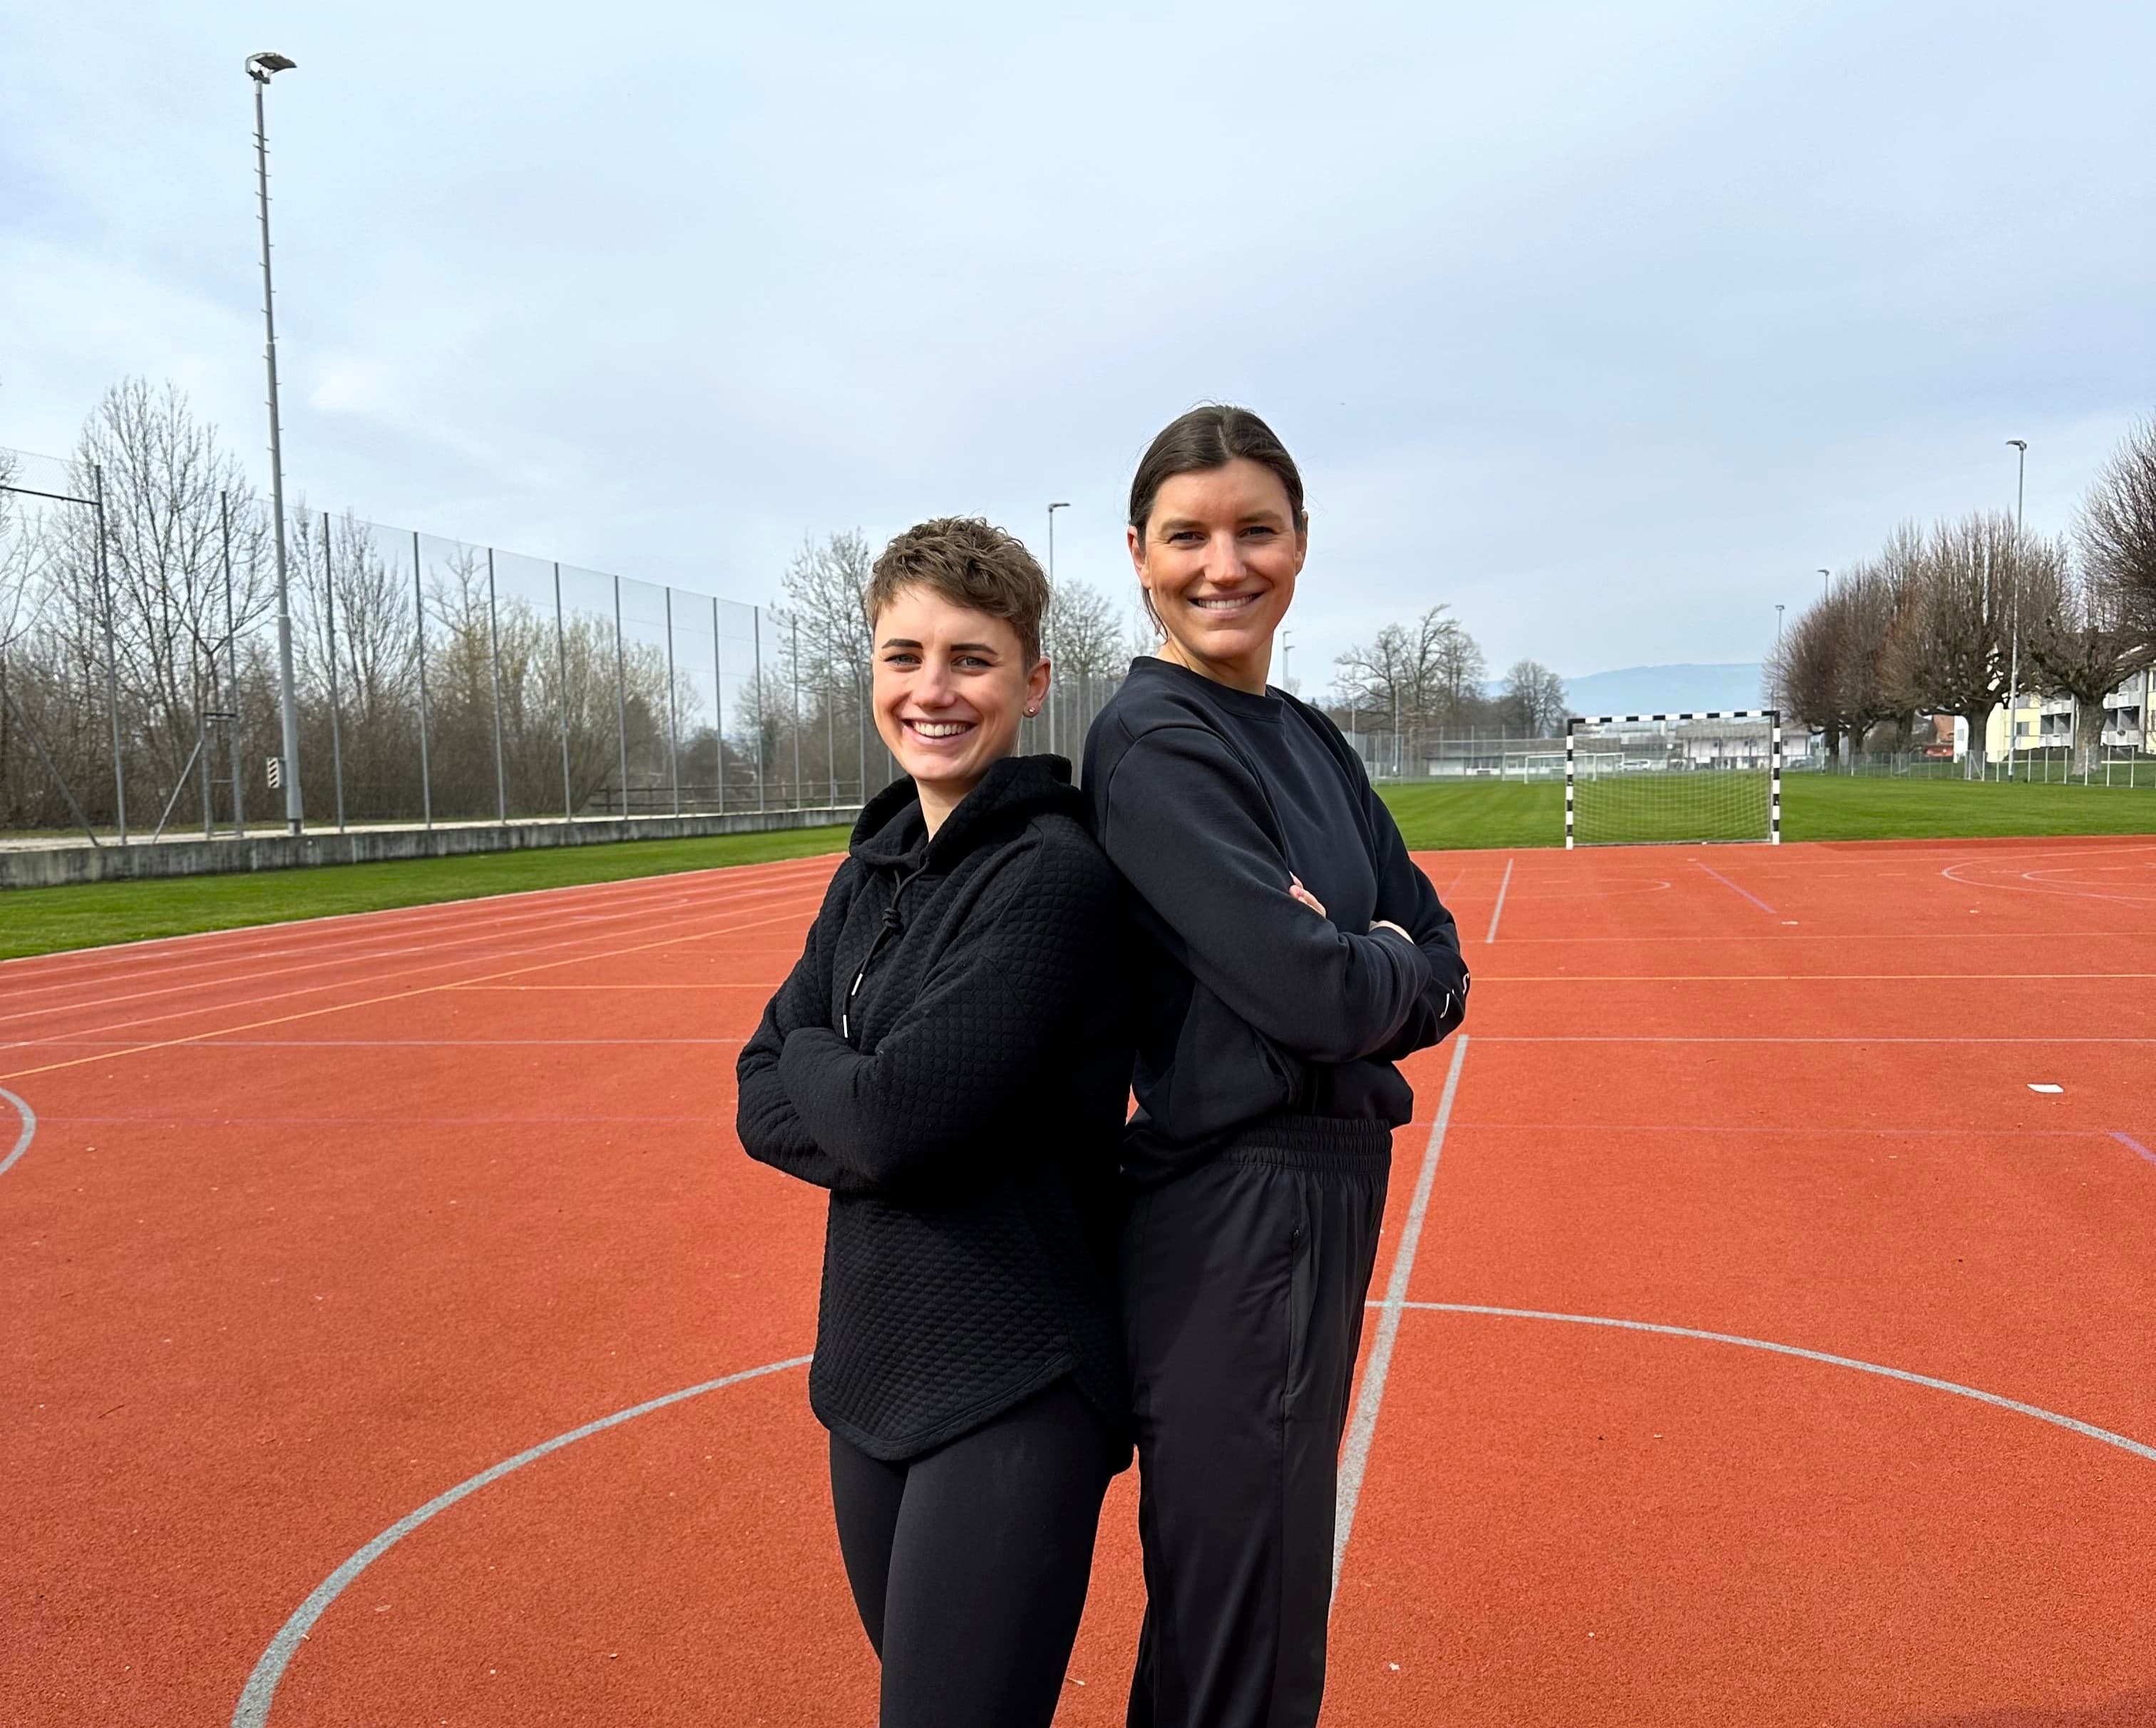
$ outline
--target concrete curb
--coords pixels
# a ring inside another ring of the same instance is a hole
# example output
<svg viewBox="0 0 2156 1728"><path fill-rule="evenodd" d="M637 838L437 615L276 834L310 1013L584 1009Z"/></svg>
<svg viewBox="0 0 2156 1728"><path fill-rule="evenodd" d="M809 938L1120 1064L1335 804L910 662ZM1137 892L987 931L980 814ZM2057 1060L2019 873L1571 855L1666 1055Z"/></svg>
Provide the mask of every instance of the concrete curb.
<svg viewBox="0 0 2156 1728"><path fill-rule="evenodd" d="M858 806L830 808L694 816L619 818L365 829L208 840L167 840L151 844L54 847L0 852L0 890L125 879L156 879L464 855L523 849L772 832L851 823L859 814Z"/></svg>

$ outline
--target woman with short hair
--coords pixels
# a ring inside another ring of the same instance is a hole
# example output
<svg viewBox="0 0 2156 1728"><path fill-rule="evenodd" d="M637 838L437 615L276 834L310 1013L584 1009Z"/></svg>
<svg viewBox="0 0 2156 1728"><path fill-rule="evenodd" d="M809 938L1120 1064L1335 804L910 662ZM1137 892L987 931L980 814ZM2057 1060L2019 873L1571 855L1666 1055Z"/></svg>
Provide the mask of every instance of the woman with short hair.
<svg viewBox="0 0 2156 1728"><path fill-rule="evenodd" d="M1050 676L1039 640L1049 587L1019 541L982 521L946 518L901 533L878 559L866 599L875 638L872 699L878 731L906 775L867 803L793 970L739 1059L739 1136L749 1155L831 1191L810 1402L829 1432L831 1484L842 1556L860 1614L881 1663L880 1728L1045 1728L1054 1714L1086 1592L1106 1483L1128 1461L1127 1394L1108 1266L1116 1218L1115 1163L1132 1058L1123 995L1121 887L1091 836L1065 760L1014 755L1021 719L1038 710Z"/></svg>
<svg viewBox="0 0 2156 1728"><path fill-rule="evenodd" d="M1138 661L1090 731L1083 777L1101 843L1138 898L1137 1112L1126 1131L1123 1166L1135 1191L1122 1238L1120 1280L1141 1479L1140 1521L1148 1600L1128 1719L1133 1728L1306 1728L1317 1720L1323 1686L1337 1459L1386 1192L1393 1130L1411 1119L1413 1092L1395 1064L1459 1025L1469 984L1452 919L1408 851L1353 750L1323 712L1267 684L1272 641L1293 597L1309 542L1301 475L1277 437L1249 410L1211 405L1183 415L1153 439L1131 487L1127 546L1163 644Z"/></svg>

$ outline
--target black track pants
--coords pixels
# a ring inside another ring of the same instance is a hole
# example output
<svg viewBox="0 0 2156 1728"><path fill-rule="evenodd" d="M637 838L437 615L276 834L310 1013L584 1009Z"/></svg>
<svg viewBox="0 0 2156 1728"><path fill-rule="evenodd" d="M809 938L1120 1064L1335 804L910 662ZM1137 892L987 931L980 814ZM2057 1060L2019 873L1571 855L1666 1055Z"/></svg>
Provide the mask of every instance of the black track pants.
<svg viewBox="0 0 2156 1728"><path fill-rule="evenodd" d="M880 1728L1047 1728L1057 1705L1086 1596L1102 1495L1122 1450L1069 1379L1063 1379L979 1429L920 1458L896 1464L872 1459L836 1435L831 1437L831 1481L842 1554L858 1611L882 1664Z"/></svg>
<svg viewBox="0 0 2156 1728"><path fill-rule="evenodd" d="M1127 1720L1132 1728L1307 1728L1317 1721L1323 1690L1338 1453L1387 1187L1390 1134L1379 1124L1290 1119L1253 1135L1204 1165L1137 1196L1122 1239L1122 1287L1142 1483L1140 1519L1148 1601Z"/></svg>

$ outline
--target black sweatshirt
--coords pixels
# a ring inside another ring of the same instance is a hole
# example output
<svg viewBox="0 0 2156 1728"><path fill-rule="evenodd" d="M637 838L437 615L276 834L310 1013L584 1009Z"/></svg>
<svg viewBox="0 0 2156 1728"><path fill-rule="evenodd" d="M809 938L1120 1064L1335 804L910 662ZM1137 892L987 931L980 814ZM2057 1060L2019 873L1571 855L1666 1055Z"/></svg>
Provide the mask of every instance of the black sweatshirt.
<svg viewBox="0 0 2156 1728"><path fill-rule="evenodd" d="M1121 885L1092 838L1064 760L1034 756L998 761L930 839L911 781L897 782L865 807L793 972L771 1001L739 1061L738 1136L750 1156L831 1190L810 1397L819 1419L870 1457L906 1459L969 1432L1067 1373L1113 1429L1124 1427L1127 1396L1107 1264L1115 1219L1115 1172L1132 1060L1124 951L1128 915Z"/></svg>
<svg viewBox="0 0 2156 1728"><path fill-rule="evenodd" d="M1139 658L1088 734L1083 775L1096 834L1138 899L1137 1101L1125 1147L1127 1169L1138 1181L1157 1180L1216 1149L1237 1131L1272 1114L1306 1115L1400 1125L1412 1115L1412 1090L1394 1064L1450 1033L1463 1018L1468 979L1452 917L1415 864L1353 751L1324 714L1286 694L1240 692L1164 659ZM1292 874L1327 908L1325 918L1289 895ZM1414 940L1368 928L1379 918L1400 926Z"/></svg>

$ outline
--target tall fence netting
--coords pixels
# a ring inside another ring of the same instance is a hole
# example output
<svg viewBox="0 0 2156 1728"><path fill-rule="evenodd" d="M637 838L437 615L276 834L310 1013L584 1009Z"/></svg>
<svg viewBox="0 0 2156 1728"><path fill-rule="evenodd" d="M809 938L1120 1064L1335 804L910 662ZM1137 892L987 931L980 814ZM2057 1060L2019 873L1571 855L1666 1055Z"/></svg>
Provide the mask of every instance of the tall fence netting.
<svg viewBox="0 0 2156 1728"><path fill-rule="evenodd" d="M833 664L786 612L301 507L284 524L298 777L308 828L825 809L844 813L895 777L867 705L868 668ZM0 831L13 835L214 833L284 826L286 813L275 523L251 502L198 499L182 533L138 541L100 509L101 478L80 464L0 450ZM1075 724L1069 697L1055 711Z"/></svg>

